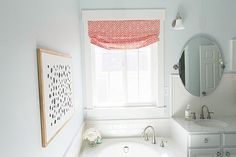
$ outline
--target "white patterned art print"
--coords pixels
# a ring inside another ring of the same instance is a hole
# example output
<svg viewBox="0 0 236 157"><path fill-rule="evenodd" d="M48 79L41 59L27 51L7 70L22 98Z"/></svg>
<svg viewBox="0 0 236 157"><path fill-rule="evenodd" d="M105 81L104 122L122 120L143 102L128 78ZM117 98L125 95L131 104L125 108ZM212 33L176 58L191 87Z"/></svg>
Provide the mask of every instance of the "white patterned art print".
<svg viewBox="0 0 236 157"><path fill-rule="evenodd" d="M46 50L42 49L38 49L38 67L39 81L40 103L41 118L42 138L42 144L45 148L48 144L57 134L69 120L72 116L75 109L73 101L72 66L72 59L70 55L63 53Z"/></svg>

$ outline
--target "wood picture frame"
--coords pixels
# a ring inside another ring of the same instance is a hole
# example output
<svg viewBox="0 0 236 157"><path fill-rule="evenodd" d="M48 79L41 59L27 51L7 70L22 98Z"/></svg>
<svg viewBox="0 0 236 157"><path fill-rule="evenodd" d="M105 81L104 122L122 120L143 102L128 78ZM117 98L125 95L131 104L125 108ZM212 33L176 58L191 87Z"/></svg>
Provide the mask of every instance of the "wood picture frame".
<svg viewBox="0 0 236 157"><path fill-rule="evenodd" d="M74 99L73 94L73 76L72 57L68 54L63 53L44 49L38 48L37 51L38 73L39 90L40 110L41 122L42 146L45 147L50 143L65 125L69 121L73 115L75 111L75 106L73 100Z"/></svg>

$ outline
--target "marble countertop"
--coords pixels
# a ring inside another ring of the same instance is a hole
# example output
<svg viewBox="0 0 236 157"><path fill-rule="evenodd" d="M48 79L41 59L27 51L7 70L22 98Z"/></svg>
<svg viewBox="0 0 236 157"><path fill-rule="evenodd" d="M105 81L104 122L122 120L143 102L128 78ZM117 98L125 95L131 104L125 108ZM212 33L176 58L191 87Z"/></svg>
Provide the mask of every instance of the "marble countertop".
<svg viewBox="0 0 236 157"><path fill-rule="evenodd" d="M199 125L194 122L194 120L190 121L187 121L183 118L173 118L174 121L184 128L187 132L192 133L235 133L236 131L236 116L233 116L229 117L219 117L214 119L222 121L228 124L226 127L208 127Z"/></svg>

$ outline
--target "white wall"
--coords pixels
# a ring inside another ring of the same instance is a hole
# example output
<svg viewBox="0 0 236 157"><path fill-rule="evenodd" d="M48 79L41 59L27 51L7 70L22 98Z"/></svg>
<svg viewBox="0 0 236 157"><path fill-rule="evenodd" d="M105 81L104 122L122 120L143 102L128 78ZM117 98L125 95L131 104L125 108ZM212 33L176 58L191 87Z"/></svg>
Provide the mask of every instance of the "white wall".
<svg viewBox="0 0 236 157"><path fill-rule="evenodd" d="M81 61L79 41L79 0L1 0L0 3L0 88L0 151L0 156L5 157L63 157L76 134L80 129L83 120L81 82ZM41 141L40 114L39 106L37 65L36 48L39 47L70 53L74 61L74 76L76 112L71 120L49 145L47 148L42 148Z"/></svg>
<svg viewBox="0 0 236 157"><path fill-rule="evenodd" d="M236 4L236 0L229 0L225 1L219 0L99 0L99 2L92 0L80 0L81 9L116 9L149 8L166 8L167 14L165 24L165 86L169 88L169 75L174 71L172 67L177 63L181 55L181 51L185 43L193 36L199 33L206 33L217 41L222 50L226 65L226 71L230 70L229 69L230 53L230 42L229 40L236 36L236 21L234 20L236 16L236 10L235 8ZM175 31L171 29L171 22L175 17L179 9L184 17L184 22L186 29L182 31ZM167 105L170 104L168 95L165 100Z"/></svg>

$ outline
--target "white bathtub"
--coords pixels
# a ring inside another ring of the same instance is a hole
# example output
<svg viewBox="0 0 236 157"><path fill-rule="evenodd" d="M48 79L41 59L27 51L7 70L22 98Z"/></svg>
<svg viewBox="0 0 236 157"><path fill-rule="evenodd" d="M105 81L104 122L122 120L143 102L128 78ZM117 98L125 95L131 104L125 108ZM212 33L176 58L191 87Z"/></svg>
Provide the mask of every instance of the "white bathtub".
<svg viewBox="0 0 236 157"><path fill-rule="evenodd" d="M175 155L172 154L174 154L170 147L169 146L163 147L165 148L160 147L159 142L155 145L150 143L150 141L145 141L140 138L136 139L124 139L120 138L122 139L105 139L102 144L97 146L93 148L84 147L80 156L81 157L179 157Z"/></svg>

